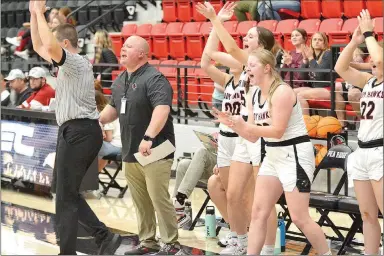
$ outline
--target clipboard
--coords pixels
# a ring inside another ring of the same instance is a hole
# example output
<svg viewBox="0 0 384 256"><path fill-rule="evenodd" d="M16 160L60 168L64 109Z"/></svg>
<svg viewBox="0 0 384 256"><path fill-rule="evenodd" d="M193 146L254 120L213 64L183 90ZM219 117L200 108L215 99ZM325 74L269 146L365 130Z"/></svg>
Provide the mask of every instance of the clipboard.
<svg viewBox="0 0 384 256"><path fill-rule="evenodd" d="M210 134L194 130L194 132L195 134L207 150L214 155L218 156L217 155L217 147L213 146L213 144L217 144L218 143L216 139Z"/></svg>

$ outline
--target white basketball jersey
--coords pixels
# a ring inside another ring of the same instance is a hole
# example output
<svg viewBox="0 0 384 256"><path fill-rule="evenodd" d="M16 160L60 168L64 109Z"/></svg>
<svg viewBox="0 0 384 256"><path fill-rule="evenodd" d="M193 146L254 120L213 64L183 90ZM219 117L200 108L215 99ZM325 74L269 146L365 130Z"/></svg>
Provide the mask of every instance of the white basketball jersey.
<svg viewBox="0 0 384 256"><path fill-rule="evenodd" d="M243 74L246 72L243 72L240 77L239 84L235 85L233 76L232 78L231 78L225 87L224 96L224 98L222 102L222 111L228 111L232 113L232 115L244 115L244 108L246 111L245 103L246 105L246 99L245 84L242 79L244 79L244 78ZM220 129L227 132L232 132L234 131L227 126L223 124L220 124Z"/></svg>
<svg viewBox="0 0 384 256"><path fill-rule="evenodd" d="M358 133L358 139L364 142L370 141L383 138L383 100L384 96L383 89L383 82L377 83L377 77L372 77L367 83L364 87L362 92L362 96L360 100L360 108L361 116L360 127Z"/></svg>
<svg viewBox="0 0 384 256"><path fill-rule="evenodd" d="M283 141L302 136L307 135L307 131L306 127L302 113L302 110L298 101L294 104L289 121L286 129L283 136L279 139L269 138L263 138L267 141L272 142L276 142ZM272 121L271 116L269 109L269 101L267 100L262 104L260 104L261 100L261 89L257 88L253 97L252 104L253 102L254 121L256 125L263 126L267 126L271 125Z"/></svg>

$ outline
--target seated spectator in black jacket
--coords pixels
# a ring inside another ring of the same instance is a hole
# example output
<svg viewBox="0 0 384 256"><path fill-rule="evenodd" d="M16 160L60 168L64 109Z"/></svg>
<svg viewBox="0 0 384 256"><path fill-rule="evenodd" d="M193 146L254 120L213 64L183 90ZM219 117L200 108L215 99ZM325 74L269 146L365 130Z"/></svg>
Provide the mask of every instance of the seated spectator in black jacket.
<svg viewBox="0 0 384 256"><path fill-rule="evenodd" d="M107 31L103 30L100 30L95 33L94 41L95 45L95 55L94 64L118 64L118 60L112 49L112 42L109 36ZM103 87L110 87L112 83L112 74L111 74L113 70L118 70L119 68L117 66L111 67L107 65L103 66L99 66L95 65L94 68L94 72L98 80L101 80Z"/></svg>
<svg viewBox="0 0 384 256"><path fill-rule="evenodd" d="M33 90L27 85L26 81L26 77L24 73L19 69L13 69L5 79L5 80L9 81L10 85L10 88L15 91L17 96L15 101L12 105L16 106L20 106L23 102L27 100L33 92Z"/></svg>

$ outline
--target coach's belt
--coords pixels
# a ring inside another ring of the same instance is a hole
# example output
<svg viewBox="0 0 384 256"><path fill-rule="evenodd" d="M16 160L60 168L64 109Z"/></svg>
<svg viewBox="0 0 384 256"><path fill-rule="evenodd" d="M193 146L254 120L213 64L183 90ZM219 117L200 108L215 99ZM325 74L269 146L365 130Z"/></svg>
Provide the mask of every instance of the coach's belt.
<svg viewBox="0 0 384 256"><path fill-rule="evenodd" d="M361 148L374 148L383 146L383 139L375 139L377 140L366 141L368 142L363 142L359 140L358 141L358 146Z"/></svg>
<svg viewBox="0 0 384 256"><path fill-rule="evenodd" d="M301 136L293 138L288 140L276 142L272 142L266 141L266 146L271 147L280 147L293 145L308 142L310 142L310 137L307 135L303 135L305 136Z"/></svg>
<svg viewBox="0 0 384 256"><path fill-rule="evenodd" d="M225 137L238 137L238 134L236 133L230 132L226 132L221 130L219 131L220 135L221 135Z"/></svg>

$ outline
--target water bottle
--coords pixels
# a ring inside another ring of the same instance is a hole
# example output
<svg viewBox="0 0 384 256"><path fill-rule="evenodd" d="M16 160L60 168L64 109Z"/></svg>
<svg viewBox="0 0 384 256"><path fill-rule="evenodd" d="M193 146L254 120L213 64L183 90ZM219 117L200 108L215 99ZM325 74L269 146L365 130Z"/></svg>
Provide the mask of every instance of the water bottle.
<svg viewBox="0 0 384 256"><path fill-rule="evenodd" d="M286 241L285 240L285 222L282 215L284 214L281 212L279 212L278 217L278 227L280 230L280 234L281 248L281 252L285 252Z"/></svg>
<svg viewBox="0 0 384 256"><path fill-rule="evenodd" d="M205 223L206 233L206 237L210 237L211 238L216 237L216 223L215 210L214 206L207 206L206 208Z"/></svg>
<svg viewBox="0 0 384 256"><path fill-rule="evenodd" d="M278 226L276 233L276 237L274 249L274 255L279 255L281 252L281 238L280 229Z"/></svg>
<svg viewBox="0 0 384 256"><path fill-rule="evenodd" d="M184 225L183 228L185 230L189 230L190 226L191 228L192 222L192 211L191 202L187 201L185 203L185 207L184 211L185 215L190 217L190 218L189 222Z"/></svg>

